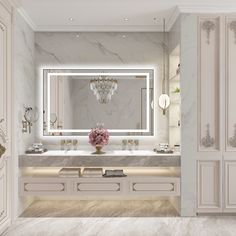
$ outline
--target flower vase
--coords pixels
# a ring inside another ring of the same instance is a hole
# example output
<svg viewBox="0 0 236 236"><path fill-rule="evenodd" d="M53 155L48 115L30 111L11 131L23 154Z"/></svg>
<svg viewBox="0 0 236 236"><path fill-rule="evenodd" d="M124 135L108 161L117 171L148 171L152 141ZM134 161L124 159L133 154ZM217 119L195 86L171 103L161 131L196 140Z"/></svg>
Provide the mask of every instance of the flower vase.
<svg viewBox="0 0 236 236"><path fill-rule="evenodd" d="M97 145L95 146L96 150L96 151L91 154L102 154L106 153L102 151L103 146L101 145Z"/></svg>

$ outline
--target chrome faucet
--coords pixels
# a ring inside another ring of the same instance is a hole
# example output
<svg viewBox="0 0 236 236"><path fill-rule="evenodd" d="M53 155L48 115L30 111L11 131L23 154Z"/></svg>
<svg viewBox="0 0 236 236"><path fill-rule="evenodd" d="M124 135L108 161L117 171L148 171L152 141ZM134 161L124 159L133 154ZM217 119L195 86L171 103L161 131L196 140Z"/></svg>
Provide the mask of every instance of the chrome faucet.
<svg viewBox="0 0 236 236"><path fill-rule="evenodd" d="M61 140L60 142L61 150L65 150L65 146L66 140Z"/></svg>
<svg viewBox="0 0 236 236"><path fill-rule="evenodd" d="M130 140L132 139L128 140L128 148L130 151L133 150L134 140Z"/></svg>
<svg viewBox="0 0 236 236"><path fill-rule="evenodd" d="M74 148L72 149L77 150L78 142L79 141L75 139L72 141L73 147Z"/></svg>

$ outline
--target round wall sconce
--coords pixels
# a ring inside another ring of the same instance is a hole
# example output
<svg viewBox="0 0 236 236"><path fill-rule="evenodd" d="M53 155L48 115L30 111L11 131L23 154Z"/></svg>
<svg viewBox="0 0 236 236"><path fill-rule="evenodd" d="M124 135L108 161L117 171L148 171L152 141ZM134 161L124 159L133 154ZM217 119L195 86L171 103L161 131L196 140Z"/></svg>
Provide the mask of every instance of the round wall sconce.
<svg viewBox="0 0 236 236"><path fill-rule="evenodd" d="M165 28L165 17L163 20L163 74L162 87L162 91L158 101L159 106L163 111L163 115L167 114L166 113L166 111L170 105L170 98L168 94L166 94L166 61L166 51L167 47L165 35L166 35Z"/></svg>
<svg viewBox="0 0 236 236"><path fill-rule="evenodd" d="M170 105L170 97L166 94L161 94L158 101L159 106L163 111L163 115L167 114L166 113L166 111Z"/></svg>

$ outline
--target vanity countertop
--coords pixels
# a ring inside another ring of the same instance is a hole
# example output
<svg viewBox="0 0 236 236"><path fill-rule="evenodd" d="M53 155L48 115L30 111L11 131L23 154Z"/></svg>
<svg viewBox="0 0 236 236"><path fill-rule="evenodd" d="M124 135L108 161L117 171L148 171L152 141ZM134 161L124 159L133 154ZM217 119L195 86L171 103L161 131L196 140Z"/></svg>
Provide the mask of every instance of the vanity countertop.
<svg viewBox="0 0 236 236"><path fill-rule="evenodd" d="M70 167L79 166L86 167L84 166L113 167L125 167L127 166L134 167L138 166L143 167L153 167L157 166L161 167L180 166L180 153L166 154L155 153L154 151L146 150L133 150L135 151L122 150L108 151L104 154L91 154L91 151L75 150L66 151L60 150L51 150L41 154L24 154L19 157L19 166L22 167Z"/></svg>

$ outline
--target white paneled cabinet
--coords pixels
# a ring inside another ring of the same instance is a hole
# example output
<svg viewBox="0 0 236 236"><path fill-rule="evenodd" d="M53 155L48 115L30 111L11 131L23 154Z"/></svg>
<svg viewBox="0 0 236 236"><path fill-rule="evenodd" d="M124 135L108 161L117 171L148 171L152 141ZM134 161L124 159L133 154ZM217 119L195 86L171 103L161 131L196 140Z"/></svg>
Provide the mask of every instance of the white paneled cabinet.
<svg viewBox="0 0 236 236"><path fill-rule="evenodd" d="M6 152L0 157L0 235L10 224L10 215L11 217L10 209L11 197L10 192L10 188L11 180L10 182L11 144L11 107L12 109L11 100L11 9L8 4L5 3L5 1L0 1L0 141L1 145L6 148Z"/></svg>
<svg viewBox="0 0 236 236"><path fill-rule="evenodd" d="M31 176L29 177L21 177L19 184L20 192L21 196L35 196L46 195L53 196L51 195L87 196L95 196L99 195L106 196L128 196L132 197L145 196L176 196L180 196L180 177L165 177L155 176L151 177L143 176L135 176L123 178L85 178L81 177L69 178L58 177L58 176L48 178L42 177Z"/></svg>
<svg viewBox="0 0 236 236"><path fill-rule="evenodd" d="M224 187L225 185L224 192L225 199L224 206L224 211L227 212L236 212L236 161L225 161L224 166L224 171L225 175L224 182Z"/></svg>
<svg viewBox="0 0 236 236"><path fill-rule="evenodd" d="M211 213L212 212L220 212L222 208L221 199L221 168L220 161L198 161L198 173L197 171L198 179L198 212L208 212L210 208Z"/></svg>
<svg viewBox="0 0 236 236"><path fill-rule="evenodd" d="M236 67L235 63L236 59L236 15L231 15L222 14L220 15L205 15L199 16L198 23L198 142L197 165L197 212L202 212L206 213L219 212L223 213L232 212L236 212L236 117L235 109L236 105Z"/></svg>

